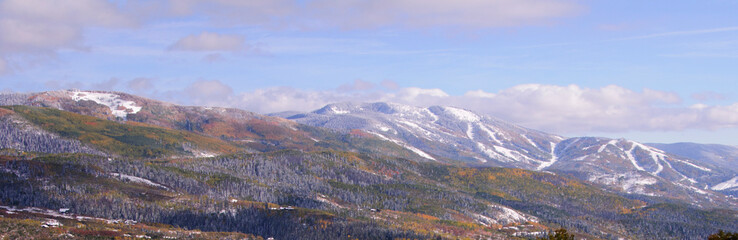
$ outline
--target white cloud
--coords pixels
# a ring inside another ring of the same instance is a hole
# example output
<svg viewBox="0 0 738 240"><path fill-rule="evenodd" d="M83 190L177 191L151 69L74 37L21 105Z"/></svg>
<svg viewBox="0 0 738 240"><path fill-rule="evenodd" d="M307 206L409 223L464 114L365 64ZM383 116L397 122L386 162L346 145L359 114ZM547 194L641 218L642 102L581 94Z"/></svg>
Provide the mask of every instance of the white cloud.
<svg viewBox="0 0 738 240"><path fill-rule="evenodd" d="M46 59L54 56L59 49L74 49L81 50L86 49L83 39L85 29L91 27L122 27L131 26L136 22L123 13L111 2L103 0L58 0L54 1L38 0L5 0L0 2L0 60L0 73L11 71L7 65L13 64L14 69L21 69L26 65L35 65L38 59Z"/></svg>
<svg viewBox="0 0 738 240"><path fill-rule="evenodd" d="M356 0L315 0L306 2L287 0L253 0L249 1L229 0L206 1L202 0L170 0L170 12L181 15L205 14L219 22L228 24L249 25L256 24L279 28L316 29L334 28L345 29L367 29L385 27L395 27L421 29L436 28L450 28L456 30L460 28L475 30L536 24L548 24L553 19L575 15L582 11L582 7L573 1L563 0L460 0L453 1L435 0L376 0L372 1Z"/></svg>
<svg viewBox="0 0 738 240"><path fill-rule="evenodd" d="M183 90L183 96L187 97L192 104L198 105L215 106L228 105L232 100L234 93L231 87L217 80L197 80Z"/></svg>
<svg viewBox="0 0 738 240"><path fill-rule="evenodd" d="M731 105L683 105L682 100L678 94L648 89L637 91L614 85L597 88L587 88L576 85L563 86L536 84L519 85L493 93L477 90L468 92L463 95L450 95L439 89L427 89L411 87L401 88L394 92L371 91L355 92L302 90L286 87L259 89L250 92L234 93L231 88L215 80L206 85L214 84L213 90L207 90L210 94L184 94L193 104L206 102L213 105L235 107L262 113L266 113L295 110L300 111L312 111L330 103L351 101L356 102L375 102L379 101L394 102L424 107L434 105L457 106L495 117L530 128L561 134L582 134L590 132L667 131L676 131L688 129L716 129L738 127L738 103ZM190 92L194 89L205 90L213 86L204 86L202 82L186 88L185 92Z"/></svg>
<svg viewBox="0 0 738 240"><path fill-rule="evenodd" d="M171 50L190 51L241 51L247 48L244 37L236 35L231 35L208 32L203 32L199 34L187 36L179 40L170 47Z"/></svg>
<svg viewBox="0 0 738 240"><path fill-rule="evenodd" d="M278 88L259 89L254 91L239 94L236 98L235 106L249 110L264 113L287 111L294 110L305 111L317 109L331 102L341 102L353 99L348 95L344 95L331 91L308 91L300 90L288 87L276 87Z"/></svg>
<svg viewBox="0 0 738 240"><path fill-rule="evenodd" d="M0 3L0 53L4 54L21 53L52 53L59 48L82 48L82 30L87 27L116 27L132 25L133 21L119 11L112 3L102 0L62 0L56 1L34 0L5 0Z"/></svg>

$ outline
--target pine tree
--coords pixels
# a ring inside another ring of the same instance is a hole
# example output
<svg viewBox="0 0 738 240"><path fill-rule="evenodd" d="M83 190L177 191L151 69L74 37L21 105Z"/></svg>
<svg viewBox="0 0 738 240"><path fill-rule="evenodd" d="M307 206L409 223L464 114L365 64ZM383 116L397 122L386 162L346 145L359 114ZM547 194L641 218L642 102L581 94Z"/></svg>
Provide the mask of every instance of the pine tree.
<svg viewBox="0 0 738 240"><path fill-rule="evenodd" d="M573 234L569 234L566 229L562 228L555 230L552 234L550 231L547 236L543 238L538 238L541 240L573 240L575 239Z"/></svg>

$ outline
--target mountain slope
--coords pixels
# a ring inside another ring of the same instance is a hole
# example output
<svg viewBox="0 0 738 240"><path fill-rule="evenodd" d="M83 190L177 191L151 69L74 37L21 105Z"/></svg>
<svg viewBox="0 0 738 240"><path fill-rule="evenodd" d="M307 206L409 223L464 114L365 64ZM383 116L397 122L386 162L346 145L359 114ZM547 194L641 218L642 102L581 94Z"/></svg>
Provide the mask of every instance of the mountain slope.
<svg viewBox="0 0 738 240"><path fill-rule="evenodd" d="M553 160L552 147L563 138L557 136L516 126L462 109L450 107L438 107L422 108L390 103L374 103L360 104L342 103L332 104L310 113L294 115L286 118L304 124L348 131L359 129L404 146L429 160L460 160L473 164L492 166L517 167L527 169L543 168Z"/></svg>
<svg viewBox="0 0 738 240"><path fill-rule="evenodd" d="M600 184L625 193L674 198L700 205L711 206L715 203L728 206L735 205L735 199L716 192L708 188L728 177L735 176L735 172L689 159L668 154L664 151L625 139L615 139L584 137L582 138L570 138L560 143L556 150L559 161L546 169L570 173L581 179Z"/></svg>
<svg viewBox="0 0 738 240"><path fill-rule="evenodd" d="M69 138L83 143L87 146L92 146L109 154L128 157L149 158L188 155L200 157L239 152L249 150L233 143L180 130L172 130L159 127L141 124L126 124L49 108L43 108L23 106L5 106L0 108L11 111L17 117L21 117L29 123L60 137ZM48 142L37 142L36 149L43 147L49 149ZM93 151L85 151L84 147L77 151L69 150L65 152L74 152L97 153ZM27 139L20 135L17 139Z"/></svg>
<svg viewBox="0 0 738 240"><path fill-rule="evenodd" d="M254 149L264 150L273 148L278 143L288 148L308 147L313 140L303 132L296 129L296 123L278 118L265 116L242 110L226 108L181 106L117 92L66 90L24 94L6 94L0 95L0 105L20 105L46 107L67 111L108 120L131 121L172 129L191 131L214 137L240 141Z"/></svg>
<svg viewBox="0 0 738 240"><path fill-rule="evenodd" d="M738 171L738 147L724 145L712 144L682 143L662 144L650 143L649 146L653 146L662 149L667 152L717 166L724 169L729 169L735 172ZM716 183L710 185L712 190L718 191L738 197L738 176L724 176Z"/></svg>
<svg viewBox="0 0 738 240"><path fill-rule="evenodd" d="M714 192L709 188L736 176L732 170L670 154L656 148L624 139L592 138L588 137L564 139L558 136L524 128L463 109L437 106L422 108L390 103L342 103L329 105L312 112L286 117L300 123L346 131L361 130L399 144L418 153L428 159L450 162L460 160L474 166L495 166L512 167L533 170L552 170L569 173L583 180L590 181L627 194L638 194L673 198L710 206L716 203L723 205L734 205L735 200Z"/></svg>
<svg viewBox="0 0 738 240"><path fill-rule="evenodd" d="M648 143L647 145L660 149L672 154L696 160L724 168L730 169L734 171L738 171L738 147L734 146L721 145L717 144L709 144L687 143L681 143L664 144L658 143Z"/></svg>
<svg viewBox="0 0 738 240"><path fill-rule="evenodd" d="M368 136L360 134L338 133L297 123L281 118L262 115L238 109L212 107L182 106L117 92L68 90L34 93L22 93L0 94L0 106L18 105L50 108L130 125L157 127L170 130L180 130L219 139L242 148L238 151L255 152L264 152L285 149L297 149L307 151L330 150L352 151L383 154L414 159L423 159L413 152L398 146L394 143L384 141L375 136ZM87 128L91 127L79 125L74 128ZM207 156L213 154L203 153L199 156Z"/></svg>

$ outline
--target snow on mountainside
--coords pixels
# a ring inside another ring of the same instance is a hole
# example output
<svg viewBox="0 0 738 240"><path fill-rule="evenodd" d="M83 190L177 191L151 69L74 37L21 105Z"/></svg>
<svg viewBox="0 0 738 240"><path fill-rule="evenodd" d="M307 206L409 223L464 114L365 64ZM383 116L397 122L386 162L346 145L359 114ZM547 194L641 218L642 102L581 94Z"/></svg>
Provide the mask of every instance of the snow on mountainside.
<svg viewBox="0 0 738 240"><path fill-rule="evenodd" d="M99 92L79 91L71 91L71 96L74 101L92 101L97 103L103 105L107 106L110 110L112 115L125 119L129 113L134 114L140 111L141 107L137 105L134 101L129 101L121 99L119 95L110 93Z"/></svg>
<svg viewBox="0 0 738 240"><path fill-rule="evenodd" d="M117 118L126 119L129 114L135 114L142 110L144 99L132 95L112 92L98 91L64 90L36 93L20 93L0 94L0 105L22 105L48 107L75 112L96 117L113 119Z"/></svg>
<svg viewBox="0 0 738 240"><path fill-rule="evenodd" d="M713 144L683 143L662 144L654 143L649 143L648 145L665 151L672 154L699 161L715 165L719 167L730 169L734 171L738 171L738 147L725 145Z"/></svg>
<svg viewBox="0 0 738 240"><path fill-rule="evenodd" d="M624 139L614 139L586 137L568 139L560 143L556 152L559 160L547 169L571 172L586 180L611 187L626 193L630 193L657 196L672 196L681 195L681 197L696 201L714 198L715 193L710 191L708 187L735 175L735 172L685 158L669 154L659 149L636 142Z"/></svg>
<svg viewBox="0 0 738 240"><path fill-rule="evenodd" d="M565 139L558 136L524 128L460 108L435 106L424 108L391 103L339 103L328 105L314 112L292 115L287 118L303 124L330 128L343 131L362 130L405 147L428 159L447 161L461 160L473 165L513 167L531 170L544 170L568 172L582 179L626 193L680 198L695 202L704 201L709 202L721 197L709 188L736 176L735 172L709 164L670 154L660 149L629 140L586 137Z"/></svg>
<svg viewBox="0 0 738 240"><path fill-rule="evenodd" d="M423 108L390 103L371 103L363 104L341 103L332 104L311 113L293 115L287 118L298 122L315 126L325 127L347 131L359 129L406 147L424 158L435 160L439 158L460 159L474 164L515 167L533 169L549 165L557 159L552 153L554 145L563 138L557 136L509 124L459 108L438 106Z"/></svg>
<svg viewBox="0 0 738 240"><path fill-rule="evenodd" d="M313 141L309 133L298 130L295 122L276 117L270 117L239 109L215 107L182 106L118 92L67 90L60 90L36 93L18 93L0 94L0 105L21 105L52 108L109 120L123 120L148 124L172 129L189 131L233 141L240 141L249 147L249 151L255 151L279 148L291 147L298 148L303 147L308 148ZM204 152L200 156L206 157L212 154Z"/></svg>
<svg viewBox="0 0 738 240"><path fill-rule="evenodd" d="M738 190L738 177L735 177L729 180L718 184L712 187L711 189L719 191L726 190Z"/></svg>

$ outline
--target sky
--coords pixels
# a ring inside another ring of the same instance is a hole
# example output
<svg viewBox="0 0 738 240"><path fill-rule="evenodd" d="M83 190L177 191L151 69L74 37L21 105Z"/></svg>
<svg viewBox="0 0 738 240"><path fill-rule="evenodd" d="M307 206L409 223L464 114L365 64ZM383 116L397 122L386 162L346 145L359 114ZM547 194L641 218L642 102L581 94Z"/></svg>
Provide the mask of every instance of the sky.
<svg viewBox="0 0 738 240"><path fill-rule="evenodd" d="M445 105L464 108L520 125L565 136L598 136L633 139L644 142L693 142L738 145L738 13L738 0L679 1L461 0L145 0L0 0L0 92L34 92L65 89L104 90L120 91L179 104L233 107L261 113L288 111L312 111L332 102L393 102L419 106Z"/></svg>

